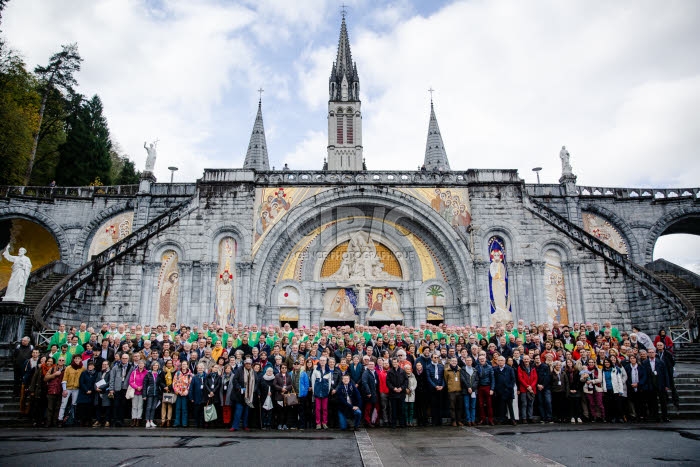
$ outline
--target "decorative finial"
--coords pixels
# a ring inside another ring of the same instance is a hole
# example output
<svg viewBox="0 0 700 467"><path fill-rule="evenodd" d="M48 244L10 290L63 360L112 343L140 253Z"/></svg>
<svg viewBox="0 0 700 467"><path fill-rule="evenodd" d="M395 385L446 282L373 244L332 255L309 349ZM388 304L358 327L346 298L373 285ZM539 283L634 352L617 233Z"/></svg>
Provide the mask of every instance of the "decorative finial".
<svg viewBox="0 0 700 467"><path fill-rule="evenodd" d="M433 94L434 90L431 86L428 90L429 94L430 92L430 96L431 106L433 103Z"/></svg>
<svg viewBox="0 0 700 467"><path fill-rule="evenodd" d="M257 91L259 94L259 102L261 102L261 98L262 94L264 91L264 90L261 86Z"/></svg>
<svg viewBox="0 0 700 467"><path fill-rule="evenodd" d="M345 19L347 12L347 6L343 3L341 6L341 15L343 20Z"/></svg>

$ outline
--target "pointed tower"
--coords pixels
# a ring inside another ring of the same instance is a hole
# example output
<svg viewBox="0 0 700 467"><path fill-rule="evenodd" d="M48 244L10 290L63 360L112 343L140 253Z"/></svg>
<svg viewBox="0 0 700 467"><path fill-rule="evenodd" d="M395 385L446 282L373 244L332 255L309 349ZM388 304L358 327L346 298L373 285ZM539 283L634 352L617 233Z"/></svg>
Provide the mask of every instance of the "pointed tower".
<svg viewBox="0 0 700 467"><path fill-rule="evenodd" d="M450 167L439 128L434 109L432 98L431 99L431 109L428 134L427 139L425 153L424 164L427 171L449 171Z"/></svg>
<svg viewBox="0 0 700 467"><path fill-rule="evenodd" d="M259 171L264 171L270 168L263 122L261 107L261 100L259 100L258 110L252 132L243 167L245 169L251 169Z"/></svg>
<svg viewBox="0 0 700 467"><path fill-rule="evenodd" d="M356 65L352 60L349 39L344 15L343 13L336 60L333 65L329 81L327 170L336 171L358 171L363 170L363 160L361 103L359 97L359 78Z"/></svg>

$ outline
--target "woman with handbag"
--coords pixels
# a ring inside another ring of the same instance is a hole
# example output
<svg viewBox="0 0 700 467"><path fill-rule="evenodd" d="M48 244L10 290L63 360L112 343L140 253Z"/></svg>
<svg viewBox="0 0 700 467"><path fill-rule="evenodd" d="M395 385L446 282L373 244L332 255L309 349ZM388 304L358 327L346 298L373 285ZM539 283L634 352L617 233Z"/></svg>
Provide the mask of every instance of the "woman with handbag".
<svg viewBox="0 0 700 467"><path fill-rule="evenodd" d="M173 382L175 370L172 360L166 360L164 368L159 377L158 384L162 394L161 417L161 427L169 427L172 423L172 417L173 407L176 401L177 397L173 391Z"/></svg>
<svg viewBox="0 0 700 467"><path fill-rule="evenodd" d="M187 365L182 365L180 371L177 371L173 379L173 391L177 397L175 403L175 418L173 427L187 427L188 423L188 397L190 385L192 380L192 376Z"/></svg>
<svg viewBox="0 0 700 467"><path fill-rule="evenodd" d="M221 412L221 408L219 402L219 391L221 383L221 378L219 374L219 367L215 364L205 378L205 397L206 401L205 416L205 429L216 424Z"/></svg>
<svg viewBox="0 0 700 467"><path fill-rule="evenodd" d="M262 405L262 429L267 430L271 428L274 405L273 398L274 400L274 388L275 376L272 367L267 367L259 384L259 392Z"/></svg>
<svg viewBox="0 0 700 467"><path fill-rule="evenodd" d="M131 427L138 427L143 413L143 386L145 377L148 372L145 368L145 360L139 360L137 368L132 371L129 377L129 387L127 390L126 398L129 399L131 395L132 405L132 418Z"/></svg>
<svg viewBox="0 0 700 467"><path fill-rule="evenodd" d="M158 383L161 373L159 362L153 361L151 365L151 370L148 371L144 379L143 390L143 395L146 399L146 428L156 428L156 424L154 422L155 411L158 403L162 397L162 392Z"/></svg>
<svg viewBox="0 0 700 467"><path fill-rule="evenodd" d="M277 425L278 430L289 430L288 425L296 425L291 420L291 411L298 402L286 364L284 363L280 366L280 371L276 376L273 382L275 407L277 414ZM288 398L293 395L294 397L293 402Z"/></svg>

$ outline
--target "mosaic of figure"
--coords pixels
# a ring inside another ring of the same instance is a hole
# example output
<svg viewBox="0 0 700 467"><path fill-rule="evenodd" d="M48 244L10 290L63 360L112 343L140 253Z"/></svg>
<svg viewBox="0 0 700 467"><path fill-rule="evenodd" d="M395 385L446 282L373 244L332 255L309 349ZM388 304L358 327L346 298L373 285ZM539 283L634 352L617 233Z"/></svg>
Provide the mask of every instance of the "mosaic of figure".
<svg viewBox="0 0 700 467"><path fill-rule="evenodd" d="M343 288L341 289L334 289L326 291L324 298L324 307L323 318L327 320L355 320L357 316L357 297L353 288Z"/></svg>
<svg viewBox="0 0 700 467"><path fill-rule="evenodd" d="M159 276L158 289L158 294L159 298L158 305L158 318L157 322L163 324L177 321L179 281L178 256L176 252L172 250L167 250L162 257L162 263Z"/></svg>
<svg viewBox="0 0 700 467"><path fill-rule="evenodd" d="M561 255L557 252L553 250L548 250L544 256L545 261L544 278L546 306L547 314L550 322L555 320L562 324L568 324L568 315L565 285L561 262Z"/></svg>
<svg viewBox="0 0 700 467"><path fill-rule="evenodd" d="M88 259L98 254L127 236L131 234L134 214L133 210L118 215L110 219L106 223L102 224L95 234L91 243L88 255Z"/></svg>
<svg viewBox="0 0 700 467"><path fill-rule="evenodd" d="M489 273L489 284L490 302L491 322L495 323L496 321L507 322L512 319L511 307L509 291L508 274L506 257L505 243L501 237L494 236L488 242L490 262Z"/></svg>
<svg viewBox="0 0 700 467"><path fill-rule="evenodd" d="M426 300L427 318L429 321L438 320L444 320L445 293L442 287L438 285L431 285L426 292Z"/></svg>
<svg viewBox="0 0 700 467"><path fill-rule="evenodd" d="M216 288L215 317L215 322L222 325L235 323L235 296L234 292L235 282L234 278L236 250L237 246L235 241L232 237L228 237L221 240L219 247L219 273Z"/></svg>
<svg viewBox="0 0 700 467"><path fill-rule="evenodd" d="M368 307L367 320L384 321L391 320L403 320L403 315L400 309L399 293L394 288L373 288L367 294L367 305Z"/></svg>
<svg viewBox="0 0 700 467"><path fill-rule="evenodd" d="M601 217L595 214L584 212L582 216L584 230L616 250L622 254L628 254L627 244L618 230L607 221Z"/></svg>

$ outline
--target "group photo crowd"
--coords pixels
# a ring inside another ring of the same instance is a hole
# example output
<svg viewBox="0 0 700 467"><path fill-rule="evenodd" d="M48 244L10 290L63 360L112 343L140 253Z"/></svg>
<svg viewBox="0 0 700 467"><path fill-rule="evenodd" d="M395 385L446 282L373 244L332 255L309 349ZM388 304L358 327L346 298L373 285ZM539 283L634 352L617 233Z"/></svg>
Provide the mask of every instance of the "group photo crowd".
<svg viewBox="0 0 700 467"><path fill-rule="evenodd" d="M416 328L394 324L380 328L369 326L317 326L294 328L289 326L225 325L204 322L201 327L174 323L158 326L106 323L96 330L83 323L76 328L61 324L45 348L35 347L25 336L13 352L15 396L20 399L20 411L36 427L118 427L227 429L231 431L329 429L353 430L364 427L465 426L530 423L623 423L668 421L668 403L679 404L674 382L674 346L663 328L652 337L635 327L623 332L610 323L526 324L522 320L483 327L422 324Z"/></svg>

